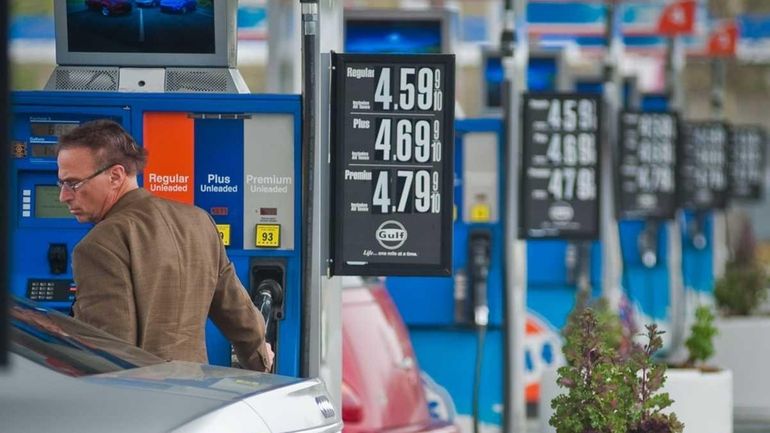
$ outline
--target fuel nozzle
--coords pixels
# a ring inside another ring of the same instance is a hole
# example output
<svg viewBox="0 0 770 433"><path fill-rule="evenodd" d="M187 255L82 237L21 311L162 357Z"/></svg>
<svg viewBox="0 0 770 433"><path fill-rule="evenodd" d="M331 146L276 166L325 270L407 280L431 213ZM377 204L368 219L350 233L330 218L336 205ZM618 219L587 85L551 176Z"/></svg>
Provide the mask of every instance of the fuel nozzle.
<svg viewBox="0 0 770 433"><path fill-rule="evenodd" d="M470 258L469 262L470 266L474 303L474 321L477 326L486 326L488 323L489 312L487 291L488 293L488 278L490 262L491 235L486 232L478 232L471 235L470 246Z"/></svg>
<svg viewBox="0 0 770 433"><path fill-rule="evenodd" d="M655 221L650 220L645 223L645 228L639 235L637 242L638 248L642 263L648 268L652 268L656 266L658 260L657 253L658 223Z"/></svg>
<svg viewBox="0 0 770 433"><path fill-rule="evenodd" d="M259 308L260 312L263 316L265 321L265 328L267 328L273 315L273 304L282 304L283 293L283 289L279 283L273 279L266 279L261 281L257 288L253 301L255 305Z"/></svg>

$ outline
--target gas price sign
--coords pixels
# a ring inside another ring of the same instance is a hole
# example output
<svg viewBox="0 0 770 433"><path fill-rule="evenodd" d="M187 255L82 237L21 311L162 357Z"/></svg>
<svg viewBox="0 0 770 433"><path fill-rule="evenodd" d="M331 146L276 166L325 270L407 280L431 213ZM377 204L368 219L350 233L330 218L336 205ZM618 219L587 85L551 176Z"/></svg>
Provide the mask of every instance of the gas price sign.
<svg viewBox="0 0 770 433"><path fill-rule="evenodd" d="M619 216L623 218L649 218L668 219L673 217L677 208L675 183L676 167L676 153L679 138L677 114L669 112L652 113L626 111L620 115L620 146L618 179L617 183Z"/></svg>
<svg viewBox="0 0 770 433"><path fill-rule="evenodd" d="M332 185L331 250L332 270L335 275L451 275L453 187L454 55L358 55L334 54L333 58L332 91Z"/></svg>
<svg viewBox="0 0 770 433"><path fill-rule="evenodd" d="M731 129L730 137L731 141L729 158L730 186L730 197L749 200L760 200L762 196L765 173L765 157L767 142L767 134L761 126L736 126Z"/></svg>
<svg viewBox="0 0 770 433"><path fill-rule="evenodd" d="M702 121L700 122L684 122L682 130L682 144L679 157L680 162L678 184L679 203L681 207L689 209L704 210L726 207L728 195L728 162L727 158L728 134L728 128L724 123L713 121Z"/></svg>
<svg viewBox="0 0 770 433"><path fill-rule="evenodd" d="M575 94L529 94L524 96L523 115L522 190L520 208L520 227L523 238L568 238L587 239L596 238L599 232L600 134L600 100L598 96Z"/></svg>

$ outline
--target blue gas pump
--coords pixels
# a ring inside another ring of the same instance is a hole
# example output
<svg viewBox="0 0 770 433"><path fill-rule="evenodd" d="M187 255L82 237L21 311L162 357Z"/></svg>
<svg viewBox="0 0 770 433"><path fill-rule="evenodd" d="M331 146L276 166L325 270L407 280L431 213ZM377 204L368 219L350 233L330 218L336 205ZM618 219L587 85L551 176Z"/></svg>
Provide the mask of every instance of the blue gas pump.
<svg viewBox="0 0 770 433"><path fill-rule="evenodd" d="M300 376L301 316L301 262L300 141L301 109L299 96L216 94L132 94L40 91L13 93L11 131L13 155L10 168L10 206L11 292L67 312L78 291L72 276L71 251L90 227L77 223L58 201L57 172L54 148L60 136L83 122L99 118L110 118L122 124L150 154L150 161L139 182L151 193L196 205L210 213L215 221L229 256L252 299L262 305L269 296L268 335L276 353L276 373ZM231 366L231 346L210 321L206 332L209 360L212 364Z"/></svg>
<svg viewBox="0 0 770 433"><path fill-rule="evenodd" d="M481 423L501 426L504 383L504 355L502 329L504 308L502 258L503 244L502 209L502 122L498 119L471 119L456 121L454 248L453 252L454 276L445 278L421 278L391 277L386 280L387 287L408 328L421 368L451 393L459 416L468 418L473 411L474 375L477 360L480 355L483 374L479 375L478 416ZM484 326L485 336L479 333L478 313L488 307L488 321ZM476 347L482 341L481 350Z"/></svg>
<svg viewBox="0 0 770 433"><path fill-rule="evenodd" d="M713 274L713 215L709 212L685 210L678 214L681 229L682 263L682 276L687 298L704 299L712 298L714 281ZM666 309L668 305L664 301L669 300L669 278L660 274L653 272L655 279L644 288L637 277L637 285L629 284L629 294L636 299L644 299L643 293L647 292L649 297L654 297L641 305L649 305L648 310L654 312L653 318L666 317ZM641 102L642 111L651 112L666 111L670 105L668 95L656 93L642 95ZM658 263L665 263L666 259L668 239L668 233L660 229L657 241L659 254ZM639 287L635 296L632 287Z"/></svg>

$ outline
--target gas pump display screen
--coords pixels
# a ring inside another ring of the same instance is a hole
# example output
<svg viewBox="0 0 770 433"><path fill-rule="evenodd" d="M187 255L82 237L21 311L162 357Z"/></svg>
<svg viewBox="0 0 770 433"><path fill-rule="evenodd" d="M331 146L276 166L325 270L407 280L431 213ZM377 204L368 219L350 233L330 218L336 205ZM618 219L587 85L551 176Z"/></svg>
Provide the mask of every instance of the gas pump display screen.
<svg viewBox="0 0 770 433"><path fill-rule="evenodd" d="M59 201L59 188L55 185L37 185L35 188L35 195L34 199L35 207L35 217L40 218L74 218L65 205Z"/></svg>
<svg viewBox="0 0 770 433"><path fill-rule="evenodd" d="M52 136L57 138L71 131L79 126L79 122L42 122L32 121L30 124L30 135L34 137L47 137Z"/></svg>
<svg viewBox="0 0 770 433"><path fill-rule="evenodd" d="M627 218L649 218L668 219L673 217L677 208L675 183L676 167L676 150L679 136L677 114L668 112L650 113L631 111L623 111L620 117L620 132L619 163L616 188L619 194L617 201L620 217Z"/></svg>
<svg viewBox="0 0 770 433"><path fill-rule="evenodd" d="M678 194L680 194L680 206L687 209L704 210L726 207L728 194L728 162L727 158L728 134L728 128L723 122L705 121L703 122L684 122L682 130L682 143L679 159L680 163L678 185Z"/></svg>
<svg viewBox="0 0 770 433"><path fill-rule="evenodd" d="M730 173L730 196L733 198L753 200L760 200L762 196L765 173L765 155L767 143L767 136L764 130L758 126L734 126L731 131L730 137L731 141L729 159Z"/></svg>
<svg viewBox="0 0 770 433"><path fill-rule="evenodd" d="M331 253L333 273L339 275L451 275L453 185L454 55L383 55L343 54L333 56L332 101L332 240Z"/></svg>
<svg viewBox="0 0 770 433"><path fill-rule="evenodd" d="M522 174L520 212L520 228L522 237L534 239L557 238L591 239L599 235L600 130L600 98L594 95L561 93L557 94L525 94L523 109Z"/></svg>

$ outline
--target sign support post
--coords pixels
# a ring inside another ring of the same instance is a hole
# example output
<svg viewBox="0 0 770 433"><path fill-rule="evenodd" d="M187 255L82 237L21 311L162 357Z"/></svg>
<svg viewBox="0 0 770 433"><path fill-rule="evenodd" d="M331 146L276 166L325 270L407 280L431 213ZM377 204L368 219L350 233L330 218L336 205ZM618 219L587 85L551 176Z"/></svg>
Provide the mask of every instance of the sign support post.
<svg viewBox="0 0 770 433"><path fill-rule="evenodd" d="M315 154L318 143L317 137L318 65L318 35L319 25L318 0L300 0L302 16L302 74L303 78L302 91L303 102L302 109L302 207L301 211L302 217L302 267L301 286L302 293L300 377L318 377L320 366L320 313L320 292L312 289L319 287L320 274L313 272L314 268L313 241L315 184Z"/></svg>
<svg viewBox="0 0 770 433"><path fill-rule="evenodd" d="M684 211L680 209L676 212L675 218L667 223L667 264L669 280L669 297L671 305L672 317L671 329L670 357L677 358L683 349L687 323L687 297L684 282L682 256L682 228L681 221L684 221ZM669 110L681 113L684 107L684 85L682 79L682 74L686 57L682 41L679 36L673 35L668 38L665 69L665 88L669 101Z"/></svg>
<svg viewBox="0 0 770 433"><path fill-rule="evenodd" d="M713 251L713 274L715 281L724 275L726 264L730 255L728 243L727 213L726 209L713 209L713 215L712 243ZM724 103L726 72L726 64L724 58L720 57L711 58L712 78L711 107L714 120L721 121L725 121Z"/></svg>
<svg viewBox="0 0 770 433"><path fill-rule="evenodd" d="M504 287L505 304L504 317L504 358L506 367L504 374L505 387L503 392L505 405L503 419L504 431L514 433L524 433L526 429L525 359L526 291L527 269L526 243L519 234L519 215L522 142L521 115L522 95L526 91L528 50L527 20L526 16L527 0L505 0L504 28L501 37L502 60L505 74L503 92L504 127L506 138L504 165L506 178L504 245L505 282Z"/></svg>
<svg viewBox="0 0 770 433"><path fill-rule="evenodd" d="M602 175L600 192L601 202L602 285L603 296L608 302L611 309L617 312L621 296L622 264L620 245L619 227L615 212L615 191L613 177L615 172L614 163L618 133L618 126L617 122L620 105L620 82L618 68L623 48L620 24L620 10L615 0L610 0L607 5L607 14L606 35L608 46L605 60L604 81L604 99L606 122L602 141L601 164Z"/></svg>

